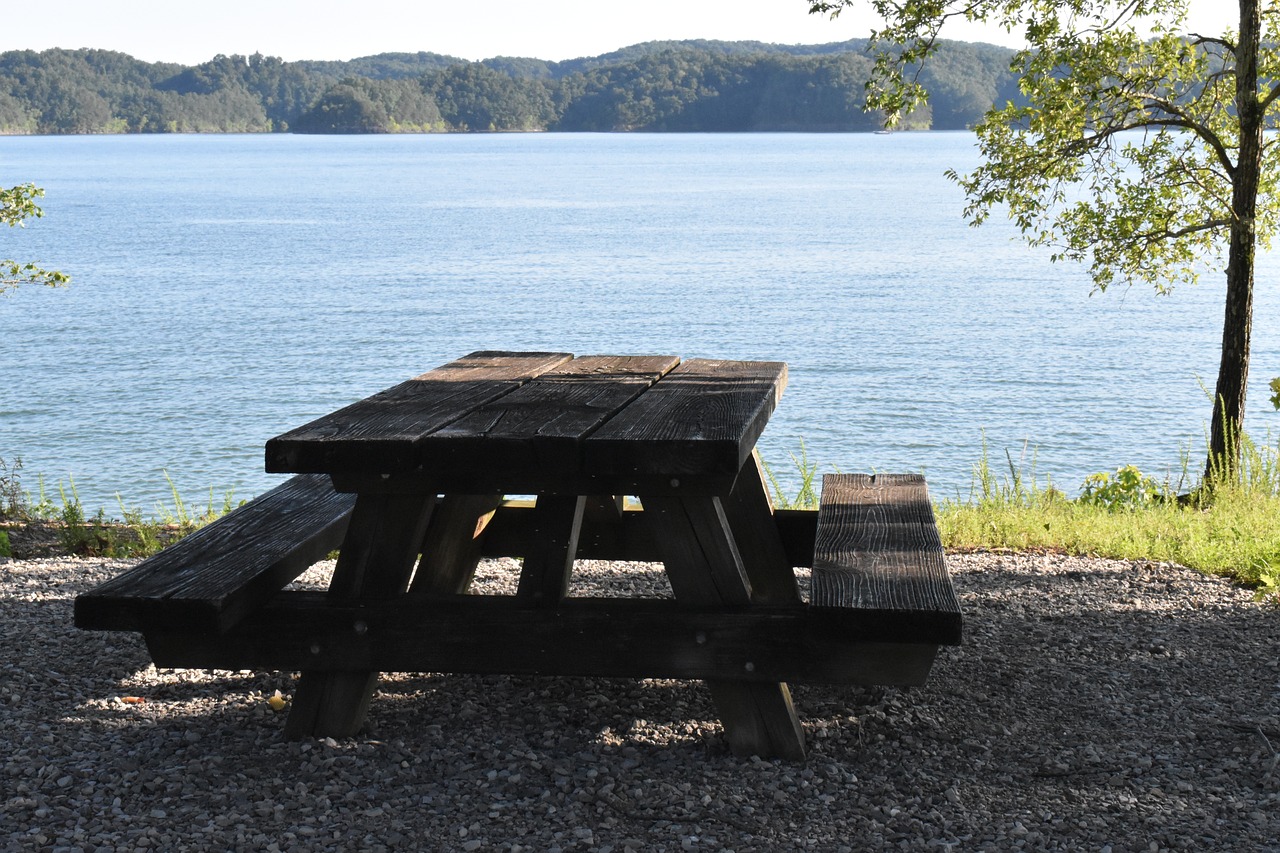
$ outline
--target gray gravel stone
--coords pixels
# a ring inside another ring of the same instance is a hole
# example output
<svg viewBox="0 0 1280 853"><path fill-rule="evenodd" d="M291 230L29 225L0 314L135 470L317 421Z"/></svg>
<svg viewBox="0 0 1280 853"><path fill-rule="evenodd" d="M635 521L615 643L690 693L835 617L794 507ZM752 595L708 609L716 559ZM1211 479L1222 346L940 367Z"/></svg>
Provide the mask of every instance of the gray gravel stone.
<svg viewBox="0 0 1280 853"><path fill-rule="evenodd" d="M794 691L812 749L803 765L729 755L705 689L688 682L397 674L385 676L361 737L287 742L269 697L292 694L295 674L154 669L137 635L76 631L70 622L73 596L128 567L124 561L58 559L0 563L0 850L260 850L617 851L1090 850L1280 850L1280 610L1227 583L1172 565L1033 555L975 554L948 557L966 615L967 645L941 652L929 686L910 690L795 685ZM670 595L659 566L644 564L580 563L575 594ZM476 577L482 592L511 591L517 575L514 561L491 561ZM300 579L299 586L321 585L331 567L321 563Z"/></svg>

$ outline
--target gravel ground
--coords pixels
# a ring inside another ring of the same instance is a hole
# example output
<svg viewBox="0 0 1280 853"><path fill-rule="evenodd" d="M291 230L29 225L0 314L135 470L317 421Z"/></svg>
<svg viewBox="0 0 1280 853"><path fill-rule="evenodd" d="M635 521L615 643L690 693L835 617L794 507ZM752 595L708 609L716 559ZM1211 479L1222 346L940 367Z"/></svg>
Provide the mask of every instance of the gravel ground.
<svg viewBox="0 0 1280 853"><path fill-rule="evenodd" d="M1174 565L1034 555L973 554L948 557L966 615L967 645L941 652L929 686L912 690L794 686L812 752L805 764L739 759L728 753L704 688L687 682L412 675L387 675L375 699L365 733L355 740L286 742L270 696L292 693L293 674L155 670L138 635L77 631L71 625L73 596L130 565L123 561L53 559L0 563L0 850L137 850L741 851L984 850L1280 850L1280 610L1229 584ZM653 565L581 563L578 591L637 586L662 594L666 581ZM485 563L477 583L488 592L513 586L514 562ZM304 585L323 582L323 563L304 576Z"/></svg>

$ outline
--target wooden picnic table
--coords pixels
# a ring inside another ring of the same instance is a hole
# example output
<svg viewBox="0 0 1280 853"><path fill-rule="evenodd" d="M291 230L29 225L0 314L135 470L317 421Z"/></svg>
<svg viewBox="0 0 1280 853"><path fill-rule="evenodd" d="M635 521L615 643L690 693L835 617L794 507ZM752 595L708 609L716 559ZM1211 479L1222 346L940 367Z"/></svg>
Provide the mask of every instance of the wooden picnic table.
<svg viewBox="0 0 1280 853"><path fill-rule="evenodd" d="M802 758L805 737L785 681L922 684L940 645L960 642L960 611L946 571L922 477L829 475L819 513L774 512L753 449L787 383L785 363L648 356L574 356L564 353L476 352L272 439L266 445L266 470L298 477L76 601L80 627L143 631L156 665L301 670L286 726L288 736L350 736L362 725L380 670L692 678L706 681L735 753ZM675 600L567 597L574 560L586 557L663 562ZM524 558L514 596L467 595L478 561L488 553ZM328 592L279 591L327 549L341 545ZM809 602L802 601L793 566L814 566Z"/></svg>

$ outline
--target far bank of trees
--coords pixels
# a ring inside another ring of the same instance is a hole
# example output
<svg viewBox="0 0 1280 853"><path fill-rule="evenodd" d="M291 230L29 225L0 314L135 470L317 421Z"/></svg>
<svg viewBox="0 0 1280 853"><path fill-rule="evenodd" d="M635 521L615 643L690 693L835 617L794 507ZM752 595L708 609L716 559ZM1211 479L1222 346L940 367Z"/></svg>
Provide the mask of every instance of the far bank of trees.
<svg viewBox="0 0 1280 853"><path fill-rule="evenodd" d="M287 62L269 56L218 56L197 66L142 62L120 53L98 50L12 51L0 54L0 133L298 132L349 133L484 131L855 131L879 129L879 115L864 112L864 86L873 65L864 40L817 46L782 46L748 42L653 42L600 56L557 63L528 58L499 57L475 63L433 53L385 54L341 62ZM923 82L930 93L929 107L910 117L913 128L962 129L977 123L988 108L1018 98L1016 81L1007 70L1012 51L987 45L948 42L925 69Z"/></svg>

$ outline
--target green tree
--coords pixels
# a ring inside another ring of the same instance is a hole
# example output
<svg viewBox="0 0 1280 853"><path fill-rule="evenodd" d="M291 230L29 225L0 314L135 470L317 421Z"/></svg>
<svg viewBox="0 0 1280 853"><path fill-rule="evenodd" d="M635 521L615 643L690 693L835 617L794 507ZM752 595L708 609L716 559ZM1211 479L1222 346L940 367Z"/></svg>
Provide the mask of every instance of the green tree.
<svg viewBox="0 0 1280 853"><path fill-rule="evenodd" d="M29 183L6 189L0 189L0 223L12 227L22 227L27 219L41 217L44 213L34 200L45 195L43 190ZM6 294L21 284L41 284L51 286L65 286L69 281L69 276L60 272L45 270L33 263L26 263L10 260L0 260L0 294Z"/></svg>
<svg viewBox="0 0 1280 853"><path fill-rule="evenodd" d="M472 132L542 130L553 120L553 104L547 87L542 81L533 79L517 79L479 63L453 65L443 71L424 77L423 87L434 99L442 116L452 129Z"/></svg>
<svg viewBox="0 0 1280 853"><path fill-rule="evenodd" d="M298 117L292 128L295 133L361 133L428 132L445 130L444 121L436 104L417 81L402 79L375 80L359 78L349 78L331 87L310 110Z"/></svg>
<svg viewBox="0 0 1280 853"><path fill-rule="evenodd" d="M1249 366L1255 252L1268 247L1278 221L1276 138L1263 133L1274 120L1280 73L1280 11L1275 0L1239 0L1238 26L1216 35L1186 33L1187 0L866 0L886 23L871 36L877 56L867 103L895 116L921 101L920 70L937 49L939 32L953 18L987 22L1024 35L1027 46L1011 60L1025 102L993 107L975 128L985 162L968 176L951 175L968 193L967 218L979 225L996 209L1006 210L1030 244L1050 247L1053 257L1086 263L1098 291L1114 284L1145 283L1164 293L1213 267L1225 271L1226 291L1220 365L1215 391L1206 474L1237 472ZM837 14L861 0L806 0L811 13Z"/></svg>

